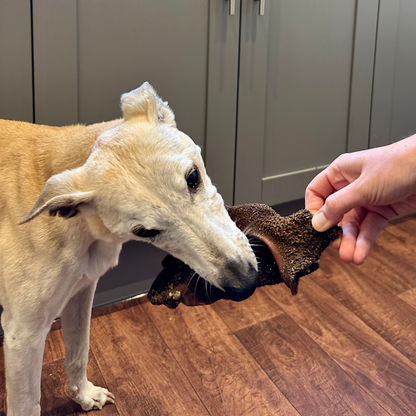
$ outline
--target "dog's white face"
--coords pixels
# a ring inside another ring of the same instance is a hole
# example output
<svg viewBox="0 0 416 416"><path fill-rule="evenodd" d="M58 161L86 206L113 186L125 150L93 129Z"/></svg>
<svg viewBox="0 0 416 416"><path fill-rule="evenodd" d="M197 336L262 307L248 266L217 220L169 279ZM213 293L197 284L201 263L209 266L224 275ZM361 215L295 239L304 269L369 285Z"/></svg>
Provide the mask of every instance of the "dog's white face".
<svg viewBox="0 0 416 416"><path fill-rule="evenodd" d="M226 212L223 200L207 176L199 147L185 134L177 129L173 112L157 95L149 84L145 83L139 88L122 96L123 123L113 129L105 131L97 140L87 162L79 168L56 175L50 178L32 210L21 222L28 222L45 210L69 218L78 215L86 217L98 217L107 231L121 241L133 239L150 242L183 261L212 284L229 292L229 296L237 301L252 294L257 282L257 263L246 236L239 230Z"/></svg>

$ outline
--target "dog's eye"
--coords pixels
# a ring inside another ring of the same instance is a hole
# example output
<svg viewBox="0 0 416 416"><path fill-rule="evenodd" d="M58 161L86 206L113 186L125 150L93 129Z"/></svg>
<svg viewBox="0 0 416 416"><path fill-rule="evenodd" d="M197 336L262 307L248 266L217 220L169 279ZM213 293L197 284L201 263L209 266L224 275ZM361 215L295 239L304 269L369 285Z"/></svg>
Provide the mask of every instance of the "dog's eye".
<svg viewBox="0 0 416 416"><path fill-rule="evenodd" d="M194 167L190 172L186 178L188 188L192 191L196 191L200 183L200 180L198 171L196 167Z"/></svg>
<svg viewBox="0 0 416 416"><path fill-rule="evenodd" d="M162 232L160 230L152 229L147 229L143 227L137 227L132 230L132 233L139 237L153 239L158 235Z"/></svg>

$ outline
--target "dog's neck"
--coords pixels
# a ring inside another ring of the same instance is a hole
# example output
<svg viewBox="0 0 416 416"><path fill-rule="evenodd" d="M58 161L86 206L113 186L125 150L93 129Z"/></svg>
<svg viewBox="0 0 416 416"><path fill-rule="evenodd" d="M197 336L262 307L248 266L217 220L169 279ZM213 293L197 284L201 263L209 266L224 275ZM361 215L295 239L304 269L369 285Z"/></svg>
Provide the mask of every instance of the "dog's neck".
<svg viewBox="0 0 416 416"><path fill-rule="evenodd" d="M129 240L128 239L124 239L114 234L106 227L98 214L90 217L84 218L88 226L90 233L94 240L100 240L110 244L122 244Z"/></svg>
<svg viewBox="0 0 416 416"><path fill-rule="evenodd" d="M112 121L94 124L89 126L79 125L68 126L60 128L51 128L51 135L47 134L40 138L36 150L36 156L35 158L37 171L41 175L45 182L53 175L68 169L72 169L83 165L89 157L93 146L99 135L106 130L116 127L122 123L123 119L118 119Z"/></svg>

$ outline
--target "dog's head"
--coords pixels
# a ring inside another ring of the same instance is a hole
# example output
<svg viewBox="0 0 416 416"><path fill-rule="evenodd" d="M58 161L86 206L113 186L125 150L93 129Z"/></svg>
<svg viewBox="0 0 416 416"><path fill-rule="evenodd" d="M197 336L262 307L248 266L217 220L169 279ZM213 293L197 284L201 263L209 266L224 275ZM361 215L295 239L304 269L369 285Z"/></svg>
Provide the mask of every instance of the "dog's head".
<svg viewBox="0 0 416 416"><path fill-rule="evenodd" d="M146 83L139 88L120 97L124 120L116 127L101 134L96 141L89 157L84 165L52 176L47 182L36 203L28 215L22 219L21 223L28 222L46 210L52 215L58 214L65 218L84 217L89 224L93 224L97 238L115 238L122 242L132 239L150 242L180 259L215 286L226 291L230 297L239 300L250 296L257 284L257 267L255 258L246 237L229 217L221 197L207 175L201 155L201 149L185 134L177 129L173 113L166 102L162 101L150 84Z"/></svg>

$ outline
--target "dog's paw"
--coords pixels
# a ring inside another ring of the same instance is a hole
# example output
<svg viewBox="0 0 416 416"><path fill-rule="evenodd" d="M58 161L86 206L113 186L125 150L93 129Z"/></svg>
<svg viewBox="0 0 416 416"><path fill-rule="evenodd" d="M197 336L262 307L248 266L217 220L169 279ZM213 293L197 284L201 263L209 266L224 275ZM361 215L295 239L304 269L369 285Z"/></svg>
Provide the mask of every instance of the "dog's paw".
<svg viewBox="0 0 416 416"><path fill-rule="evenodd" d="M70 394L72 398L76 403L80 404L83 410L86 411L97 409L101 410L104 405L108 403L114 403L115 396L105 388L94 386L91 382L87 381L86 387L81 390L76 387L70 389Z"/></svg>

